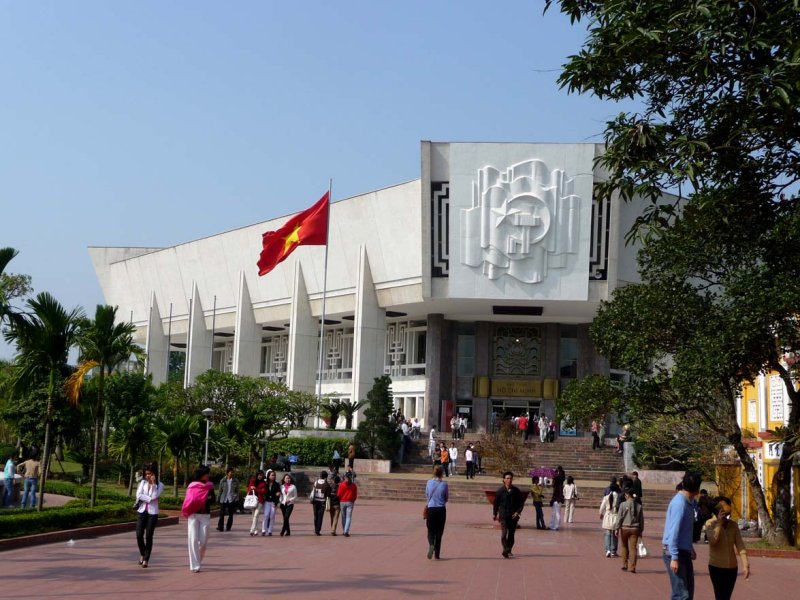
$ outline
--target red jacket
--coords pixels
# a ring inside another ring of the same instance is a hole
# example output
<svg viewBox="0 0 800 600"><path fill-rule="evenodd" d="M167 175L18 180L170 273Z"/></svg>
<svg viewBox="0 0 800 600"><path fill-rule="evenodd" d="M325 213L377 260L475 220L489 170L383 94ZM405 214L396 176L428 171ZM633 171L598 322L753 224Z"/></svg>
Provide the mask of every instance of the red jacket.
<svg viewBox="0 0 800 600"><path fill-rule="evenodd" d="M346 481L339 484L338 488L337 493L339 499L341 503L348 502L355 502L357 498L357 485L354 483L347 483Z"/></svg>
<svg viewBox="0 0 800 600"><path fill-rule="evenodd" d="M259 504L264 504L268 491L268 489L265 481L263 479L257 483L255 478L251 478L248 484L248 495L252 489L255 488L255 492L258 499Z"/></svg>

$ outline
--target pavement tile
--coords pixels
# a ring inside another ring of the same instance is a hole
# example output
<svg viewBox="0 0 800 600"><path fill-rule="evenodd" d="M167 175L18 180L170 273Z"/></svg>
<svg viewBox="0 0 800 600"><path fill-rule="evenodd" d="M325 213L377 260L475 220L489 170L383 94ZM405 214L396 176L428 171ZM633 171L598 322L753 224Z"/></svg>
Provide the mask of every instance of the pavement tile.
<svg viewBox="0 0 800 600"><path fill-rule="evenodd" d="M220 533L213 529L202 573L189 573L185 524L157 529L150 569L141 569L133 533L6 551L0 557L0 571L5 591L14 590L29 598L123 599L127 597L212 599L261 597L279 593L295 599L319 598L355 600L362 599L428 598L476 600L499 599L618 600L621 594L645 599L669 597L669 585L659 553L663 513L648 514L644 539L653 556L640 560L637 575L621 572L619 560L604 558L602 532L596 510L582 507L576 511L576 522L557 532L532 529L534 513L531 506L526 507L512 559L502 559L498 529L493 528L490 505L457 504L449 506L440 562L427 559L426 527L421 517L422 502L360 500L356 504L350 538L314 535L311 507L301 502L294 511L291 538L249 536L249 515L236 515L232 532ZM800 578L800 560L756 557L751 559L753 574L749 583L739 577L734 597L763 598L790 597ZM707 545L697 545L697 599L713 598L707 571Z"/></svg>

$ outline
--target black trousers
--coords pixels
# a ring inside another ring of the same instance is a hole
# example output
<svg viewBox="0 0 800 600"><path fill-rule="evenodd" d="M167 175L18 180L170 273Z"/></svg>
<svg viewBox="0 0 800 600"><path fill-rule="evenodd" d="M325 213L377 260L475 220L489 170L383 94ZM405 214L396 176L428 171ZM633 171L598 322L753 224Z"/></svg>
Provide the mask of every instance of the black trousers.
<svg viewBox="0 0 800 600"><path fill-rule="evenodd" d="M593 437L592 448L593 450L601 448L600 447L600 443L599 436L598 432L592 432L592 439Z"/></svg>
<svg viewBox="0 0 800 600"><path fill-rule="evenodd" d="M519 521L510 517L505 518L500 518L501 532L501 541L504 552L511 552L515 542L515 532Z"/></svg>
<svg viewBox="0 0 800 600"><path fill-rule="evenodd" d="M145 560L149 562L153 544L153 537L158 518L158 514L151 515L146 512L138 513L136 528L136 535L138 547L141 555Z"/></svg>
<svg viewBox="0 0 800 600"><path fill-rule="evenodd" d="M450 474L449 469L449 465L450 465L449 461L447 462L442 463L442 467L445 475L447 477L449 477Z"/></svg>
<svg viewBox="0 0 800 600"><path fill-rule="evenodd" d="M474 478L474 462L472 461L466 461L466 477L467 479Z"/></svg>
<svg viewBox="0 0 800 600"><path fill-rule="evenodd" d="M737 579L738 568L721 568L710 565L708 566L710 578L713 586L715 596L715 600L730 600Z"/></svg>
<svg viewBox="0 0 800 600"><path fill-rule="evenodd" d="M429 507L427 521L427 537L429 546L433 546L435 559L440 557L441 544L446 521L446 507Z"/></svg>
<svg viewBox="0 0 800 600"><path fill-rule="evenodd" d="M320 533L322 527L325 510L325 502L313 501L314 527L315 533Z"/></svg>
<svg viewBox="0 0 800 600"><path fill-rule="evenodd" d="M545 522L543 510L543 504L540 500L539 502L532 502L535 508L536 514L536 525L537 529L547 529Z"/></svg>
<svg viewBox="0 0 800 600"><path fill-rule="evenodd" d="M217 529L221 531L223 530L224 518L227 513L228 516L227 523L225 527L227 531L231 531L233 520L233 516L238 503L236 502L225 502L220 504L220 514Z"/></svg>
<svg viewBox="0 0 800 600"><path fill-rule="evenodd" d="M290 517L292 513L294 506L293 504L285 505L281 503L280 507L283 519L283 523L281 531L281 535L290 535Z"/></svg>

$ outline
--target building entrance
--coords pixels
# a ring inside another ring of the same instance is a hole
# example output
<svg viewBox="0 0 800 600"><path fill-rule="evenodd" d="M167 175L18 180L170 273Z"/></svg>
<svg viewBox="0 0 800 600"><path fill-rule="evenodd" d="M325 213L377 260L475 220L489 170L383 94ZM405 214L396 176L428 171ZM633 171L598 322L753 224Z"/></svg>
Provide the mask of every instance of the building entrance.
<svg viewBox="0 0 800 600"><path fill-rule="evenodd" d="M494 431L502 420L509 420L524 414L531 417L538 416L541 408L541 399L502 399L492 398L491 404L490 426Z"/></svg>

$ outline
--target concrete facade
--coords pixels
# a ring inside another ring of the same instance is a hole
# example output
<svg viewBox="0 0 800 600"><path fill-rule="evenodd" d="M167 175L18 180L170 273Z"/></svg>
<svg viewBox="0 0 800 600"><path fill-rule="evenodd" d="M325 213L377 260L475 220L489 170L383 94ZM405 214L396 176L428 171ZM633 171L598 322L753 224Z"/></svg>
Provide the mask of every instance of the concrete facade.
<svg viewBox="0 0 800 600"><path fill-rule="evenodd" d="M554 400L568 380L609 369L589 342L588 327L600 304L619 286L636 279L635 248L625 246L623 238L639 208L613 200L600 205L593 200L593 185L604 176L593 165L603 146L592 144L511 144L421 142L421 179L331 203L325 324L322 339L322 370L318 369L325 247L302 246L264 277L258 277L256 265L263 232L281 227L287 216L165 248L89 248L106 301L130 317L148 354L147 369L157 384L166 380L170 352L185 353L184 383L188 386L208 368L284 381L290 388L314 393L321 378L321 392L352 400L364 400L375 376L391 375L396 404L406 416L419 418L425 427L446 425L453 411L466 415L477 431L488 426L492 411L554 413Z"/></svg>

